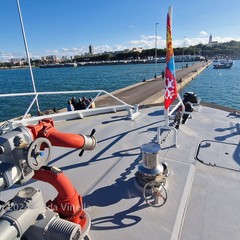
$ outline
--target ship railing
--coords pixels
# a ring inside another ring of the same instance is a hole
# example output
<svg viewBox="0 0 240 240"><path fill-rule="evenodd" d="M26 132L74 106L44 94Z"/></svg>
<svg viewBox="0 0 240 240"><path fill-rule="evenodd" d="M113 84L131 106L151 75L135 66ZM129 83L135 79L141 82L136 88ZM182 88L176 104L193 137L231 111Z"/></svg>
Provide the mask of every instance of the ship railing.
<svg viewBox="0 0 240 240"><path fill-rule="evenodd" d="M46 92L42 92L20 93L4 94L0 94L0 97L20 97L33 96L33 99L30 104L28 108L22 117L9 120L3 123L2 122L2 126L11 130L19 126L25 126L31 124L36 124L42 119L47 118L51 118L56 121L67 120L79 118L83 118L89 116L107 113L121 111L126 110L128 113L128 118L133 119L139 114L138 105L133 106L128 104L110 93L104 90L81 90L79 91L68 91ZM96 94L96 95L85 109L70 111L59 111L55 113L44 115L33 116L29 117L30 111L37 100L39 96L44 95L42 96L51 95L69 95L80 94L84 95L89 94ZM109 97L115 100L119 104L99 107L91 108L90 107L93 103L100 99L104 98Z"/></svg>

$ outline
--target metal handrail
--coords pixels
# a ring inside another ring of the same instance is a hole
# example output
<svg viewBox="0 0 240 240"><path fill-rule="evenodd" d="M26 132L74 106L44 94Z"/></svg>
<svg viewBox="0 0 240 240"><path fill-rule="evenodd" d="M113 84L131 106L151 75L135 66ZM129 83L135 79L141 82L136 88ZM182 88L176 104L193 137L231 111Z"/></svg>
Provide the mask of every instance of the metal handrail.
<svg viewBox="0 0 240 240"><path fill-rule="evenodd" d="M91 115L95 114L94 113L98 114L98 112L107 112L111 111L124 110L132 110L128 112L132 113L131 114L130 118L133 119L133 115L137 113L139 111L138 110L135 106L127 104L127 103L116 97L110 93L104 90L78 90L74 91L67 91L45 92L36 92L20 93L0 94L0 98L3 97L9 97L34 96L34 97L25 113L24 114L21 120L14 120L10 121L13 123L13 122L17 123L17 125L21 125L25 122L31 121L38 120L47 116L41 116L31 117L30 120L27 116L32 107L34 103L40 95L49 95L70 94L78 94L95 93L97 94L93 99L91 103L85 108L87 109L60 113L52 114L51 113L51 117L55 117L61 115L62 115L63 118L67 118L67 116L72 115L77 113L79 117L83 117L83 112L85 116L89 114L86 113L91 111ZM103 94L110 97L114 99L120 103L120 105L116 105L104 107L99 107L101 108L96 107L96 109L89 109L92 103L96 101L100 96L100 94L102 98L103 95L102 94ZM13 126L15 127L16 124Z"/></svg>

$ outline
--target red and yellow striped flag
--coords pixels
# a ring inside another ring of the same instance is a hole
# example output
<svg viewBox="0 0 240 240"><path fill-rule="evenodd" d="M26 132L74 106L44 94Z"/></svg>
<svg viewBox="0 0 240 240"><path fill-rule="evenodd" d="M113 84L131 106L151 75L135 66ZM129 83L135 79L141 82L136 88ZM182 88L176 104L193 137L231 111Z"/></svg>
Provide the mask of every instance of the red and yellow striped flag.
<svg viewBox="0 0 240 240"><path fill-rule="evenodd" d="M165 90L165 102L164 100L165 105L165 109L168 109L169 107L172 103L177 97L177 89L176 78L175 67L174 54L172 40L172 7L169 7L169 11L167 17L167 23L166 42L166 71Z"/></svg>

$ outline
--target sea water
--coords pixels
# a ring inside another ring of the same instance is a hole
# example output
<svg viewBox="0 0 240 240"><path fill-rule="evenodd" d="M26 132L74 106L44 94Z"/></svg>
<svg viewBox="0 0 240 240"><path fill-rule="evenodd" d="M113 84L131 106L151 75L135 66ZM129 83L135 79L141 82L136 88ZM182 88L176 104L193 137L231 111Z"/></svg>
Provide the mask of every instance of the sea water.
<svg viewBox="0 0 240 240"><path fill-rule="evenodd" d="M95 66L85 66L73 68L46 68L48 69L33 68L33 74L37 91L38 92L85 90L104 90L110 92L154 77L156 69L154 64L127 64L123 65ZM213 69L212 64L188 85L184 89L181 94L187 91L195 92L205 102L210 102L237 109L240 109L240 61L235 61L234 66L230 69ZM30 77L30 73L28 69L0 70L0 94L15 93L33 92L33 88L32 81ZM6 98L0 98L0 122L14 117L23 115L34 97L8 97ZM39 96L39 102L41 110L51 109L55 108L60 109L66 107L68 101L73 95L50 95L46 96ZM165 68L165 64L157 63L157 75L160 75L161 71ZM176 69L180 68L186 63L176 63ZM31 113L36 113L36 106ZM76 95L75 98L83 97Z"/></svg>
<svg viewBox="0 0 240 240"><path fill-rule="evenodd" d="M184 88L184 92L189 91L195 92L199 96L201 97L202 101L216 104L229 107L240 111L240 60L236 61L231 69L213 69L212 64L188 85Z"/></svg>

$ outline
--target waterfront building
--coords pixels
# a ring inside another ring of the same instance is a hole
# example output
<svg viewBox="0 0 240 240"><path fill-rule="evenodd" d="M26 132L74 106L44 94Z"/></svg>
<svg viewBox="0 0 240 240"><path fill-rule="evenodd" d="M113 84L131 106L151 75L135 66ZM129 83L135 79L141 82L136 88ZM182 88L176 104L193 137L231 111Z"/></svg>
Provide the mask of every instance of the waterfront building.
<svg viewBox="0 0 240 240"><path fill-rule="evenodd" d="M50 62L55 63L53 62L57 62L57 56L55 55L47 55L49 56L45 56L40 59L43 61Z"/></svg>

